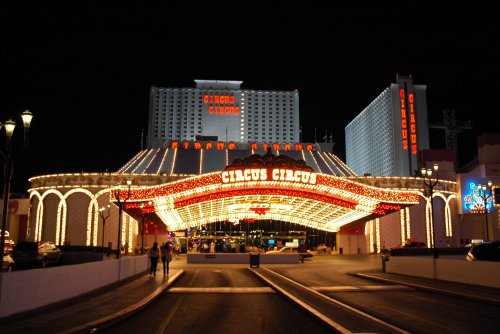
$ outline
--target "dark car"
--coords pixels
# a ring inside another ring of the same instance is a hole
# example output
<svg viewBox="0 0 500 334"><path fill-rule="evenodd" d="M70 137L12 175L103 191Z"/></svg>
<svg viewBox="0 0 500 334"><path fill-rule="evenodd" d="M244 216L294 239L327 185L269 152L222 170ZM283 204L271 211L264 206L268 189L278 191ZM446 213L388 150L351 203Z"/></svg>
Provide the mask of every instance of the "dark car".
<svg viewBox="0 0 500 334"><path fill-rule="evenodd" d="M500 241L496 241L492 242L484 242L474 245L469 251L466 257L467 261L500 261Z"/></svg>
<svg viewBox="0 0 500 334"><path fill-rule="evenodd" d="M408 248L426 248L426 244L424 242L416 241L407 241L407 242L399 244L390 248L391 250L395 249Z"/></svg>
<svg viewBox="0 0 500 334"><path fill-rule="evenodd" d="M49 265L55 265L59 263L61 257L62 251L56 246L54 242L42 242L20 241L15 246L12 253L12 257L16 266L16 267L27 266L36 266L44 268Z"/></svg>

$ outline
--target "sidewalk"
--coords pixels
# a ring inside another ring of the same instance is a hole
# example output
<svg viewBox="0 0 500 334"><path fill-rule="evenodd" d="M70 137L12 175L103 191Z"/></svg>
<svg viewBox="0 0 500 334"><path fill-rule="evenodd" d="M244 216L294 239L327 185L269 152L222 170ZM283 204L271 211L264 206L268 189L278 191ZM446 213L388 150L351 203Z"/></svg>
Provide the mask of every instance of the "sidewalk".
<svg viewBox="0 0 500 334"><path fill-rule="evenodd" d="M500 305L500 289L493 288L476 285L471 285L453 282L409 276L379 272L365 272L363 273L357 273L354 275L361 277L384 282L408 286L420 290L443 294L489 304Z"/></svg>
<svg viewBox="0 0 500 334"><path fill-rule="evenodd" d="M109 287L63 302L34 311L24 313L5 318L0 321L1 334L16 333L28 334L33 333L40 333L41 327L45 333L64 334L90 333L111 325L130 316L135 312L145 307L176 281L184 273L184 269L172 268L169 275L164 278L162 272L158 271L155 277L145 273L132 279L121 282Z"/></svg>

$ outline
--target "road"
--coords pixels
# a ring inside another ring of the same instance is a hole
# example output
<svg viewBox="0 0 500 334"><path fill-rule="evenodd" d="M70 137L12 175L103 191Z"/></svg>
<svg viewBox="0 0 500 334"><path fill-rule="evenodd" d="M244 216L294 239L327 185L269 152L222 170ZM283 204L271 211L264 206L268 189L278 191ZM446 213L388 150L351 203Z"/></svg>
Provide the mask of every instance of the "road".
<svg viewBox="0 0 500 334"><path fill-rule="evenodd" d="M353 276L353 273L380 270L380 256L316 256L302 263L293 265L267 265L252 269L244 265L199 265L187 264L181 260L174 260L171 266L182 267L186 272L171 288L148 307L125 321L101 332L106 333L219 333L223 332L238 333L291 333L302 332L313 333L350 332L395 333L496 333L500 332L500 305L490 305L454 297L430 293L402 286L390 285Z"/></svg>

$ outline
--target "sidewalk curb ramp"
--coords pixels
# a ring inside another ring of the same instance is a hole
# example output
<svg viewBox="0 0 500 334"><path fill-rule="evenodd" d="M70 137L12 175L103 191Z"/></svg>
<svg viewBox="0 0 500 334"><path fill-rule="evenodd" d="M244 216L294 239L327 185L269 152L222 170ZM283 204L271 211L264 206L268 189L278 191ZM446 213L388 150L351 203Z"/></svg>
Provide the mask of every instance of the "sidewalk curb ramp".
<svg viewBox="0 0 500 334"><path fill-rule="evenodd" d="M473 301L491 304L496 305L500 305L500 299L468 294L451 290L438 288L404 281L404 279L400 280L381 277L374 275L360 273L356 273L353 275L360 277L373 280L384 282L392 284L396 284L408 286L417 289L430 292L466 299Z"/></svg>
<svg viewBox="0 0 500 334"><path fill-rule="evenodd" d="M95 333L102 329L106 328L126 319L147 306L157 298L180 278L184 274L184 270L181 269L150 294L138 302L112 314L108 315L96 320L62 331L56 334L82 334Z"/></svg>

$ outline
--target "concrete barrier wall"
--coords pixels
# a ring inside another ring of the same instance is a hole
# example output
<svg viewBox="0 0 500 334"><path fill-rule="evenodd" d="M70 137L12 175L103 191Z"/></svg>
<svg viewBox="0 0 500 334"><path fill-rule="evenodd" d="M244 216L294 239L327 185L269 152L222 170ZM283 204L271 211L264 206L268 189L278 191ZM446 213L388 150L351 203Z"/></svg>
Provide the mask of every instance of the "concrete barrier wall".
<svg viewBox="0 0 500 334"><path fill-rule="evenodd" d="M391 256L385 264L387 273L392 273L433 279L434 278L441 280L489 287L500 288L500 263L496 262L482 261L467 261L463 259L450 258L440 257L435 260L431 257ZM434 264L435 266L435 277L434 274Z"/></svg>
<svg viewBox="0 0 500 334"><path fill-rule="evenodd" d="M215 263L238 264L250 264L250 253L200 253L202 254L194 253L187 253L187 263ZM299 254L264 254L260 253L259 256L259 264L278 264L299 263Z"/></svg>
<svg viewBox="0 0 500 334"><path fill-rule="evenodd" d="M187 263L214 263L249 264L250 258L250 253L237 253L233 254L219 253L187 253Z"/></svg>
<svg viewBox="0 0 500 334"><path fill-rule="evenodd" d="M8 272L0 273L0 318L14 314L30 310L72 298L77 296L109 285L118 281L146 271L148 265L147 256L124 257L119 260L111 260L91 262L81 264Z"/></svg>
<svg viewBox="0 0 500 334"><path fill-rule="evenodd" d="M388 262L386 262L386 273L403 273L406 275L427 278L434 278L434 274L433 263L432 258L426 257L402 257L390 256Z"/></svg>
<svg viewBox="0 0 500 334"><path fill-rule="evenodd" d="M454 281L462 283L485 286L489 287L500 288L500 262L480 261L474 261L452 260L438 259L437 276L438 274L439 279L450 281ZM442 265L441 262L445 262Z"/></svg>
<svg viewBox="0 0 500 334"><path fill-rule="evenodd" d="M260 254L260 263L263 264L282 264L299 263L300 259L299 254Z"/></svg>

